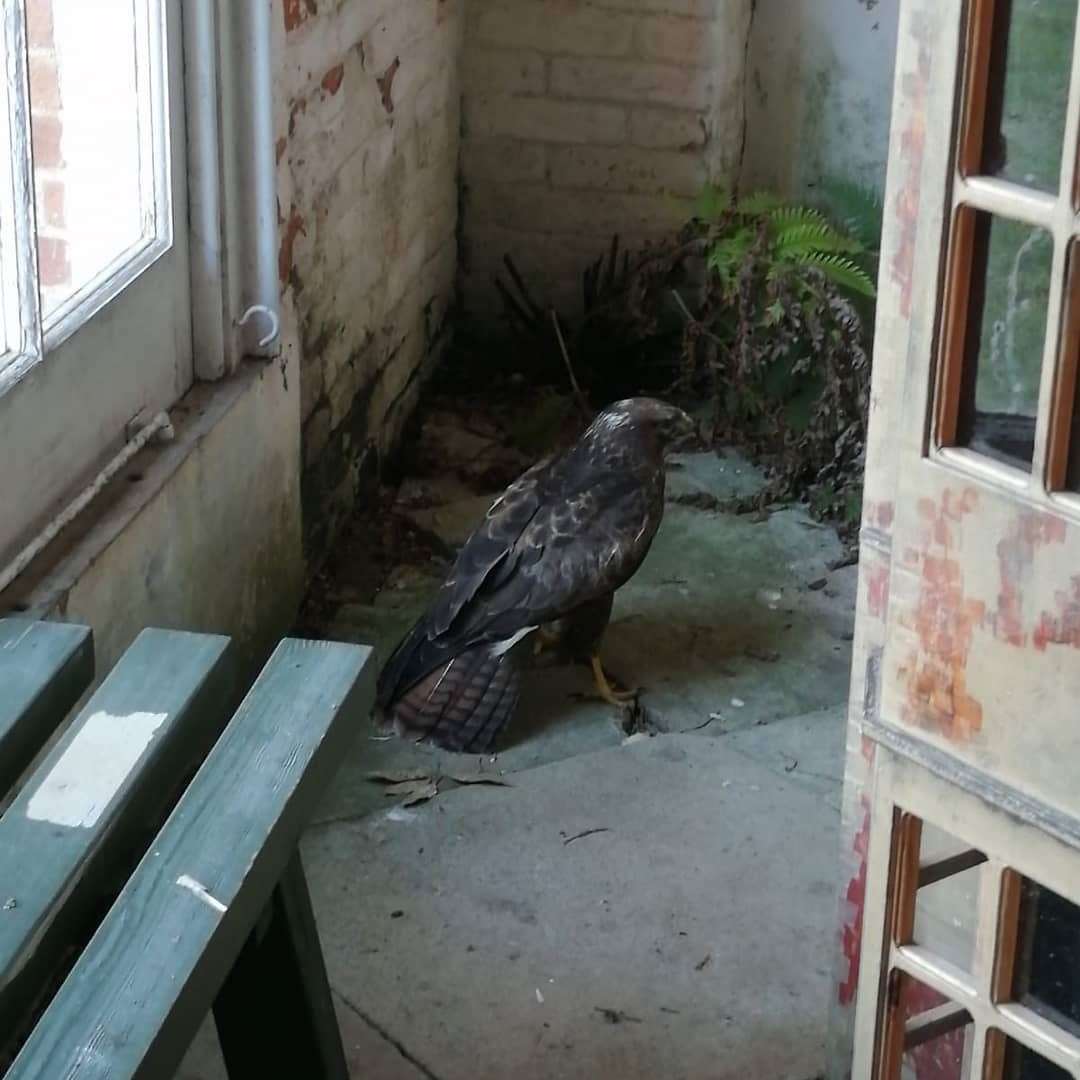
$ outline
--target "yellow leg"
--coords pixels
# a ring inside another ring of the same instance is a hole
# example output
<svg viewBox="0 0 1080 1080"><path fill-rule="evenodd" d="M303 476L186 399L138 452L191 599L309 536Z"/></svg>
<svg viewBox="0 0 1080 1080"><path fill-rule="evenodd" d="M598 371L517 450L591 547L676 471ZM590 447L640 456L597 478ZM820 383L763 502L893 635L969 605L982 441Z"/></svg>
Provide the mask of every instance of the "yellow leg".
<svg viewBox="0 0 1080 1080"><path fill-rule="evenodd" d="M623 706L637 697L637 691L617 691L612 688L602 666L599 656L593 655L590 660L590 664L593 674L597 693L600 698L612 705Z"/></svg>

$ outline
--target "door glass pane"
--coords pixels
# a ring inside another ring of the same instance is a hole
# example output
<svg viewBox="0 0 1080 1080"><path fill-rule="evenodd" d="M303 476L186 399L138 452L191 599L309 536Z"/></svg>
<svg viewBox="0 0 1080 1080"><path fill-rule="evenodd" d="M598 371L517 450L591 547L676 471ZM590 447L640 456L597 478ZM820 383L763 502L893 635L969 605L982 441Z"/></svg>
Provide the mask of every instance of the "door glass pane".
<svg viewBox="0 0 1080 1080"><path fill-rule="evenodd" d="M117 269L142 242L155 234L154 191L153 92L147 69L159 61L151 53L150 16L157 2L146 0L27 0L32 128L38 235L39 280L45 320L80 292Z"/></svg>
<svg viewBox="0 0 1080 1080"><path fill-rule="evenodd" d="M1062 344L1062 368L1073 381L1071 389L1065 381L1061 389L1064 396L1062 429L1057 437L1067 442L1064 482L1067 490L1080 494L1080 245L1075 238L1069 248L1065 303L1066 313ZM1060 483L1062 474L1058 473L1054 483Z"/></svg>
<svg viewBox="0 0 1080 1080"><path fill-rule="evenodd" d="M1004 1080L1072 1080L1070 1073L1046 1060L1042 1057L1016 1041L1009 1039L1006 1044L1005 1065L1002 1076Z"/></svg>
<svg viewBox="0 0 1080 1080"><path fill-rule="evenodd" d="M973 1026L967 1013L931 988L909 976L901 976L900 1015L905 1031L900 1073L900 1080L969 1080L970 1042L973 1036Z"/></svg>
<svg viewBox="0 0 1080 1080"><path fill-rule="evenodd" d="M984 856L959 839L925 822L921 831L920 858L920 885L917 889L913 940L963 970L971 970L977 920L978 898Z"/></svg>
<svg viewBox="0 0 1080 1080"><path fill-rule="evenodd" d="M991 55L982 171L1049 192L1058 190L1077 7L1077 0L999 0L995 5L994 37Z"/></svg>
<svg viewBox="0 0 1080 1080"><path fill-rule="evenodd" d="M1018 942L1013 992L1015 999L1076 1036L1080 1037L1080 908L1056 893L1028 879L1024 879L1022 887Z"/></svg>
<svg viewBox="0 0 1080 1080"><path fill-rule="evenodd" d="M1017 221L977 212L971 270L964 375L958 427L958 442L996 459L1030 470L1048 306L1053 245L1049 232Z"/></svg>

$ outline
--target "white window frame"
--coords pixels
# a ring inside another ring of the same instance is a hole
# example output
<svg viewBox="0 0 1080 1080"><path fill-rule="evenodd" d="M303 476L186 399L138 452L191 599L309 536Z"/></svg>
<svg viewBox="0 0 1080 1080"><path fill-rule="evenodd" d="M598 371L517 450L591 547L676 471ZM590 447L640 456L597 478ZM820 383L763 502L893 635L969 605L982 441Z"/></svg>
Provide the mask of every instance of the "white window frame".
<svg viewBox="0 0 1080 1080"><path fill-rule="evenodd" d="M8 279L0 306L0 355L10 346L19 355L0 370L0 588L0 593L57 531L79 513L118 459L130 450L141 426L174 404L196 380L223 379L246 357L277 354L276 198L273 141L270 5L197 0L162 0L163 21L140 28L153 44L157 34L168 75L141 72L154 139L164 139L171 152L155 155L153 210L158 228L52 314L43 326L37 285L32 163L27 138L0 179L0 236L12 236L19 258L3 260ZM0 136L29 129L25 0L5 0L0 45L12 66L0 91ZM146 377L156 360L153 339L135 343L122 363L123 308L136 305L150 327L181 343L177 360L154 381ZM181 262L172 294L176 302L150 296L168 260ZM73 362L69 354L84 339L89 342L90 366ZM10 343L4 335L17 325L24 329L19 341Z"/></svg>

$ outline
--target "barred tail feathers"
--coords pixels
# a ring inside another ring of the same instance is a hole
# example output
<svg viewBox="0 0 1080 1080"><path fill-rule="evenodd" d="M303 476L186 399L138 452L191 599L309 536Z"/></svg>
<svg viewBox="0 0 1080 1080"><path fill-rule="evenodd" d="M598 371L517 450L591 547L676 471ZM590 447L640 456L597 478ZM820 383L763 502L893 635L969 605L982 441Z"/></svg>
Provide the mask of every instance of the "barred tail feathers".
<svg viewBox="0 0 1080 1080"><path fill-rule="evenodd" d="M501 643L474 647L449 660L413 686L398 699L386 706L386 712L400 735L418 740L427 739L445 750L480 753L488 751L512 714L519 694L520 684L518 668L514 658Z"/></svg>

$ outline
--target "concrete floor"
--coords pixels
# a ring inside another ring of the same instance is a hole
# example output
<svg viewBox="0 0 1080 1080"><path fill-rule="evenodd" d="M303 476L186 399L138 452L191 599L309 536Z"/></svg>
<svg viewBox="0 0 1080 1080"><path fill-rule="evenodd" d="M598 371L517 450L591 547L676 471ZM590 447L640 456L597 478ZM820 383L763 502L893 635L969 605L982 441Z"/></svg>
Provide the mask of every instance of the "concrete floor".
<svg viewBox="0 0 1080 1080"><path fill-rule="evenodd" d="M701 454L674 462L664 525L642 570L618 595L605 649L606 663L624 682L642 686L647 733L627 735L619 711L579 696L590 688L585 669L546 666L530 674L519 714L499 754L464 766L500 773L508 786L459 786L444 778L435 799L404 808L369 773L402 770L435 776L463 765L460 758L361 731L305 840L303 854L354 1076L380 1080L611 1077L704 1080L809 1080L823 1069L836 889L837 832L855 568L828 569L844 555L834 532L790 507L761 517L710 512L684 500L701 491L720 499L757 490L762 478L739 457ZM384 655L430 595L445 568L433 564L398 568L373 603L340 605L326 636L374 642ZM458 544L489 501L450 485L443 499L412 511L418 525ZM186 1080L221 1076L209 1024L179 1073Z"/></svg>

